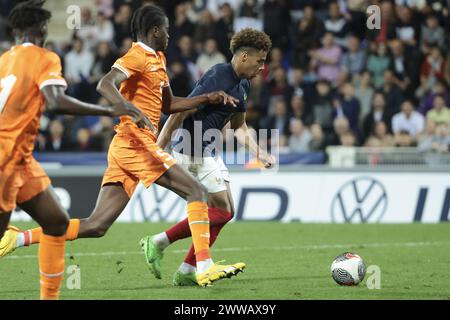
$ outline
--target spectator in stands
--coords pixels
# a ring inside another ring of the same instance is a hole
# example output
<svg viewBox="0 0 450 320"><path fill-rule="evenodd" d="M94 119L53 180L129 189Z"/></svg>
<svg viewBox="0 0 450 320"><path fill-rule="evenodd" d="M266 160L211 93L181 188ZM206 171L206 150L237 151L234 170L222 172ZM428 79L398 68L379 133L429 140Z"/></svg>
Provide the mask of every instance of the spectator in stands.
<svg viewBox="0 0 450 320"><path fill-rule="evenodd" d="M317 67L317 72L319 79L323 79L327 80L331 82L335 81L338 77L340 70L341 50L339 46L335 45L333 33L327 32L324 36L322 40L323 45L320 49L316 50L311 50L310 53L312 66Z"/></svg>
<svg viewBox="0 0 450 320"><path fill-rule="evenodd" d="M419 20L416 17L411 9L407 6L397 5L396 10L398 19L395 28L396 34L396 39L400 40L407 48L407 52L414 53L411 51L416 49L414 48L419 45L420 35L420 28L421 28Z"/></svg>
<svg viewBox="0 0 450 320"><path fill-rule="evenodd" d="M304 101L302 96L300 95L293 95L290 102L291 118L295 118L301 120L304 124L308 125L311 123L311 119L310 114L308 114L306 110Z"/></svg>
<svg viewBox="0 0 450 320"><path fill-rule="evenodd" d="M185 65L179 60L176 60L171 63L169 71L171 76L170 82L172 91L174 96L178 96L183 97L188 96L193 88L193 82L189 72L186 69Z"/></svg>
<svg viewBox="0 0 450 320"><path fill-rule="evenodd" d="M400 88L394 81L394 73L390 70L385 70L383 76L384 81L380 91L384 94L385 99L386 103L386 110L392 114L396 113L400 110L400 106L404 98L402 92Z"/></svg>
<svg viewBox="0 0 450 320"><path fill-rule="evenodd" d="M334 109L331 103L332 99L332 94L330 84L325 80L321 80L316 83L317 96L313 99L312 108L312 122L320 125L324 132L326 137L330 136L332 132L333 128L333 113Z"/></svg>
<svg viewBox="0 0 450 320"><path fill-rule="evenodd" d="M420 106L419 111L422 115L426 115L433 107L434 97L437 95L442 95L446 101L446 105L450 105L450 94L447 90L445 85L443 81L438 81L426 94L422 100Z"/></svg>
<svg viewBox="0 0 450 320"><path fill-rule="evenodd" d="M423 115L418 112L414 110L414 106L411 100L405 100L401 106L401 111L393 116L392 121L392 129L395 136L397 142L401 144L406 141L404 135L406 134L411 137L413 143L417 137L424 129L425 123L425 119Z"/></svg>
<svg viewBox="0 0 450 320"><path fill-rule="evenodd" d="M112 42L114 39L114 27L113 23L109 19L103 11L99 11L96 18L95 23L95 24L97 43L106 42Z"/></svg>
<svg viewBox="0 0 450 320"><path fill-rule="evenodd" d="M113 4L114 0L95 0L96 8L97 12L102 12L104 16L108 19L109 19L113 16L114 12Z"/></svg>
<svg viewBox="0 0 450 320"><path fill-rule="evenodd" d="M263 24L259 16L262 8L262 3L254 0L240 0L243 1L238 11L238 16L235 21L235 30L236 32L245 28L253 28L259 30L263 30Z"/></svg>
<svg viewBox="0 0 450 320"><path fill-rule="evenodd" d="M72 50L66 54L64 61L64 76L69 86L68 89L69 94L81 100L91 102L91 90L89 82L90 74L94 60L93 54L89 50L85 49L83 41L80 39L74 39Z"/></svg>
<svg viewBox="0 0 450 320"><path fill-rule="evenodd" d="M310 150L313 151L323 151L323 150L325 146L325 138L324 133L320 125L318 124L312 124L310 128L310 130L312 138L310 142Z"/></svg>
<svg viewBox="0 0 450 320"><path fill-rule="evenodd" d="M289 131L289 120L286 103L283 98L278 98L274 103L274 109L273 114L263 119L260 127L267 129L274 129L278 130L280 139L281 140L286 142Z"/></svg>
<svg viewBox="0 0 450 320"><path fill-rule="evenodd" d="M115 13L114 18L113 24L114 28L114 42L117 49L123 45L123 41L127 38L131 38L130 30L130 26L132 14L132 10L129 4L124 3L120 5L119 10Z"/></svg>
<svg viewBox="0 0 450 320"><path fill-rule="evenodd" d="M221 6L220 13L221 11L221 17L216 23L214 27L214 37L218 43L219 49L225 56L228 62L231 59L232 55L229 49L229 44L232 36L234 32L234 25L233 27L234 19L234 14L233 10L229 4L226 3Z"/></svg>
<svg viewBox="0 0 450 320"><path fill-rule="evenodd" d="M346 117L349 122L351 130L355 133L359 131L358 124L359 122L360 104L359 100L355 97L354 92L354 86L350 83L346 83L342 88L341 97L333 100L333 106L335 109L333 113L334 117Z"/></svg>
<svg viewBox="0 0 450 320"><path fill-rule="evenodd" d="M263 28L264 32L268 34L271 38L273 47L278 47L284 50L287 48L288 42L289 27L290 23L290 18L289 9L287 1L283 0L266 0L263 5L262 12L263 10Z"/></svg>
<svg viewBox="0 0 450 320"><path fill-rule="evenodd" d="M393 136L389 133L387 124L382 121L380 121L375 123L372 131L371 134L366 141L365 146L370 147L394 147L395 145L395 141Z"/></svg>
<svg viewBox="0 0 450 320"><path fill-rule="evenodd" d="M380 88L383 84L384 81L383 78L384 71L388 69L390 65L390 58L387 54L387 46L383 43L377 43L373 42L371 46L371 52L368 57L366 68L372 75L373 79L373 83L375 88Z"/></svg>
<svg viewBox="0 0 450 320"><path fill-rule="evenodd" d="M194 45L197 51L200 51L203 47L203 45L206 40L214 37L214 20L213 16L210 11L206 10L202 10L200 14L199 19L195 27L193 37Z"/></svg>
<svg viewBox="0 0 450 320"><path fill-rule="evenodd" d="M49 129L49 135L46 141L45 147L45 151L49 152L64 151L71 151L71 146L70 142L64 139L64 127L61 121L57 120L53 120L50 124Z"/></svg>
<svg viewBox="0 0 450 320"><path fill-rule="evenodd" d="M272 80L266 84L263 90L263 105L266 110L268 110L268 114L272 114L272 108L273 100L277 100L281 97L284 101L287 106L290 101L291 97L293 93L293 89L289 84L287 80L286 72L282 67L278 67L278 68L274 70Z"/></svg>
<svg viewBox="0 0 450 320"><path fill-rule="evenodd" d="M377 123L382 122L384 123L388 131L390 131L392 114L391 114L386 110L386 106L385 99L383 94L378 92L374 94L372 102L372 106L371 110L364 120L362 128L363 128L363 138L364 140L368 138L370 134L374 132Z"/></svg>
<svg viewBox="0 0 450 320"><path fill-rule="evenodd" d="M190 20L188 16L188 2L182 2L175 7L175 17L174 21L170 24L169 33L170 38L168 50L170 53L173 49L173 45L179 44L180 39L185 36L192 38L194 34L195 30L195 26Z"/></svg>
<svg viewBox="0 0 450 320"><path fill-rule="evenodd" d="M65 59L65 69L64 76L66 80L69 84L75 84L79 83L84 79L88 78L94 61L92 53L84 47L84 42L80 39L74 39L73 44L72 50L66 54Z"/></svg>
<svg viewBox="0 0 450 320"><path fill-rule="evenodd" d="M437 16L431 13L426 19L424 25L422 25L421 34L421 48L423 53L428 54L431 47L436 46L443 48L445 39L444 35L444 30L439 24Z"/></svg>
<svg viewBox="0 0 450 320"><path fill-rule="evenodd" d="M90 82L94 84L94 88L98 82L104 75L110 71L112 66L117 58L111 49L109 42L100 42L98 45L93 65L90 74L91 72Z"/></svg>
<svg viewBox="0 0 450 320"><path fill-rule="evenodd" d="M432 87L436 82L444 80L445 65L445 61L441 53L440 47L432 47L429 52L429 53L425 58L421 66L420 74L421 82L422 86L428 89Z"/></svg>
<svg viewBox="0 0 450 320"><path fill-rule="evenodd" d="M89 129L85 128L82 128L77 131L77 138L76 142L72 148L72 151L80 151L87 152L85 151L93 152L97 152L102 150L101 146L97 138L91 136Z"/></svg>
<svg viewBox="0 0 450 320"><path fill-rule="evenodd" d="M450 134L449 125L446 123L442 123L437 125L434 135L428 137L420 141L418 147L419 151L426 152L449 153L450 141Z"/></svg>
<svg viewBox="0 0 450 320"><path fill-rule="evenodd" d="M339 136L340 140L340 145L346 147L353 147L357 145L357 140L356 136L353 132L349 131L347 132L345 132Z"/></svg>
<svg viewBox="0 0 450 320"><path fill-rule="evenodd" d="M109 117L104 117L102 116L97 124L91 128L91 132L93 136L98 142L100 146L100 151L107 152L112 139L115 135L113 118Z"/></svg>
<svg viewBox="0 0 450 320"><path fill-rule="evenodd" d="M426 115L427 120L434 121L437 125L441 124L445 124L450 126L450 110L446 105L445 98L441 95L437 95L434 97L433 104L433 109L430 110Z"/></svg>
<svg viewBox="0 0 450 320"><path fill-rule="evenodd" d="M341 145L341 137L343 134L351 131L350 126L350 124L347 118L343 117L338 117L336 118L335 118L332 124L333 128L333 131L326 138L326 145Z"/></svg>
<svg viewBox="0 0 450 320"><path fill-rule="evenodd" d="M325 21L324 25L326 32L329 32L333 34L337 44L342 47L345 47L346 43L346 38L350 30L349 25L347 21L342 14L340 10L339 5L337 1L333 1L329 3L328 10L328 17Z"/></svg>
<svg viewBox="0 0 450 320"><path fill-rule="evenodd" d="M304 70L296 68L290 70L289 76L289 83L293 90L293 94L296 95L302 96L306 104L306 109L309 114L311 107L311 101L314 96L314 92L315 88L313 83L307 83L305 80L305 75Z"/></svg>
<svg viewBox="0 0 450 320"><path fill-rule="evenodd" d="M82 7L80 12L81 20L81 24L80 29L75 29L74 38L78 38L82 40L86 49L90 50L95 48L97 40L97 34L95 28L93 16L92 11L90 7Z"/></svg>
<svg viewBox="0 0 450 320"><path fill-rule="evenodd" d="M362 127L364 121L367 115L370 113L371 109L372 99L375 91L374 90L371 81L371 75L369 71L364 71L357 80L359 84L355 88L355 96L360 103L360 110L358 122L360 127Z"/></svg>
<svg viewBox="0 0 450 320"><path fill-rule="evenodd" d="M310 151L310 144L312 140L312 136L309 130L304 126L303 122L299 119L291 118L289 123L289 127L290 135L288 141L289 150L292 152L306 152Z"/></svg>
<svg viewBox="0 0 450 320"><path fill-rule="evenodd" d="M360 40L354 35L349 37L347 41L347 45L348 51L344 53L342 57L341 64L342 70L351 76L358 74L362 72L366 64L366 54L364 49L360 47Z"/></svg>
<svg viewBox="0 0 450 320"><path fill-rule="evenodd" d="M226 58L218 49L217 42L212 38L207 40L204 46L204 51L198 58L196 63L202 74L206 73L211 67L217 64L224 63L226 62Z"/></svg>
<svg viewBox="0 0 450 320"><path fill-rule="evenodd" d="M294 67L304 69L308 66L310 59L308 51L317 47L323 34L324 30L323 22L316 17L314 9L311 5L304 8L304 13L303 18L296 22L293 28L292 37L291 41L293 45L292 64L293 62Z"/></svg>
<svg viewBox="0 0 450 320"><path fill-rule="evenodd" d="M124 39L123 39L122 43L118 50L118 56L121 57L126 54L128 50L132 47L133 39L128 37Z"/></svg>
<svg viewBox="0 0 450 320"><path fill-rule="evenodd" d="M390 69L394 74L394 81L405 94L407 96L412 96L415 91L411 91L418 83L419 70L418 65L419 65L419 61L416 56L414 50L408 51L408 58L405 57L405 52L403 43L397 39L390 42L390 49L392 54L392 58L391 62Z"/></svg>

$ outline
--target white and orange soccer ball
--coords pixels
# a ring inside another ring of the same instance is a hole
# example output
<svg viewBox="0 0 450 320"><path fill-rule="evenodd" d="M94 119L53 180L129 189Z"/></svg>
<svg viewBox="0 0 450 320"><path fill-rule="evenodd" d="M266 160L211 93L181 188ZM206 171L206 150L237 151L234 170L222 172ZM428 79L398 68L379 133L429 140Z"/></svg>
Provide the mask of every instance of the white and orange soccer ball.
<svg viewBox="0 0 450 320"><path fill-rule="evenodd" d="M334 259L331 266L331 271L332 277L339 285L352 286L357 285L364 279L366 271L365 265L363 259L358 255L354 253L349 252L345 252Z"/></svg>

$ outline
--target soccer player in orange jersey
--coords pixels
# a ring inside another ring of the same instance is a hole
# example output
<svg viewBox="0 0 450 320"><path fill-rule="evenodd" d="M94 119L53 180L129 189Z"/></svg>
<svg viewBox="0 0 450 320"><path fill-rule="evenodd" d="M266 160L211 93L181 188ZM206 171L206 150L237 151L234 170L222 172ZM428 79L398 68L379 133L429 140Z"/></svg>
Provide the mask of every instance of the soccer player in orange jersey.
<svg viewBox="0 0 450 320"><path fill-rule="evenodd" d="M245 268L245 264L223 265L215 264L210 256L209 243L209 225L206 189L198 182L167 153L158 146L156 131L139 128L128 116L124 116L116 128L116 134L111 143L108 154L108 167L104 175L96 206L90 217L82 220L72 219L69 224L66 239L101 237L119 216L127 204L138 183L141 182L147 187L154 183L171 190L187 200L187 213L194 246L197 266L197 283L203 287L226 277L230 277ZM190 98L173 97L166 70L166 61L163 53L168 43L168 19L161 8L151 5L147 5L137 9L132 18L132 31L137 40L129 51L114 64L111 71L100 80L97 90L113 104L132 104L144 112L149 118L154 128L157 128L161 112L168 114L194 109L203 104L229 104L236 106L238 100L226 94L222 91L205 94ZM38 228L19 234L17 238L26 239L15 246L39 242L41 230ZM148 242L143 241L140 246L147 251ZM147 261L150 267L154 261Z"/></svg>
<svg viewBox="0 0 450 320"><path fill-rule="evenodd" d="M15 238L18 231L8 225L12 210L18 205L40 224L42 231L39 248L40 288L40 299L57 299L64 271L64 259L65 235L69 220L67 212L61 207L51 186L50 179L32 155L34 144L39 127L40 117L45 105L47 110L58 113L78 115L106 115L111 116L130 115L142 125L152 125L139 109L131 105L118 104L114 107L87 104L65 95L66 82L61 75L61 66L59 57L54 53L42 48L47 35L47 23L51 16L50 12L42 8L44 1L29 1L17 5L10 13L9 19L17 44L0 57L0 237L5 234L0 245L0 253L10 251L12 243L8 240Z"/></svg>

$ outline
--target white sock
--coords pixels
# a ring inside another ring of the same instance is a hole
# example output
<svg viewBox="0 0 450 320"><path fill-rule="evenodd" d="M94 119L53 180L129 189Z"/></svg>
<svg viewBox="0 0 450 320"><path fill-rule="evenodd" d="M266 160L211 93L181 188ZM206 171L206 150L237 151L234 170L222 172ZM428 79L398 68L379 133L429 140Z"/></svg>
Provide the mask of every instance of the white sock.
<svg viewBox="0 0 450 320"><path fill-rule="evenodd" d="M23 247L25 244L25 238L24 233L20 232L19 232L16 243L16 247Z"/></svg>
<svg viewBox="0 0 450 320"><path fill-rule="evenodd" d="M170 245L170 243L169 238L168 238L166 233L164 232L158 234L153 236L152 239L159 248L163 250Z"/></svg>
<svg viewBox="0 0 450 320"><path fill-rule="evenodd" d="M213 263L212 259L210 258L196 263L197 267L197 273L202 273L209 269Z"/></svg>
<svg viewBox="0 0 450 320"><path fill-rule="evenodd" d="M184 274L189 274L196 273L197 268L187 263L184 262L180 265L179 270L180 272Z"/></svg>

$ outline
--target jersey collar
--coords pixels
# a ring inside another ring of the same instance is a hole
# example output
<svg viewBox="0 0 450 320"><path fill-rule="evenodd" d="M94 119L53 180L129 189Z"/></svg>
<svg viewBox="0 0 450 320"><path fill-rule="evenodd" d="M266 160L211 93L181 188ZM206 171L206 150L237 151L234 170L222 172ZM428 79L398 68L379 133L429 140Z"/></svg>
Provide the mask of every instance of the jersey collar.
<svg viewBox="0 0 450 320"><path fill-rule="evenodd" d="M142 42L139 41L135 42L145 50L155 55L157 55L156 51Z"/></svg>

